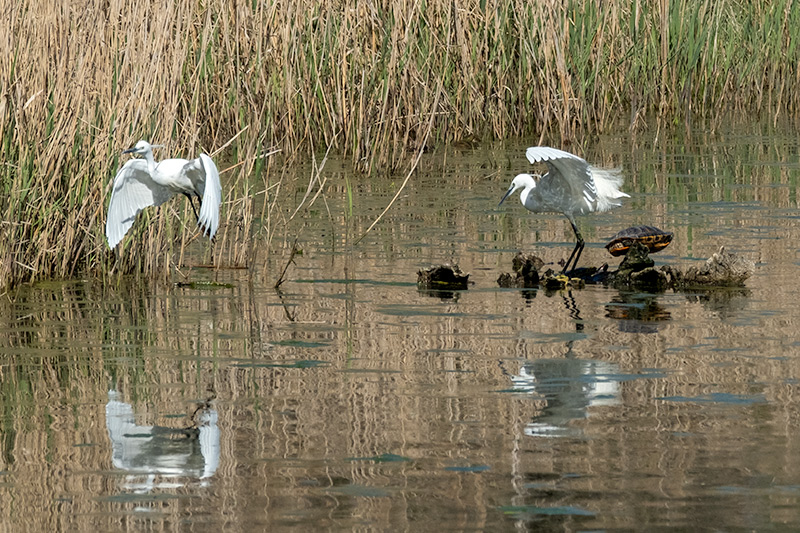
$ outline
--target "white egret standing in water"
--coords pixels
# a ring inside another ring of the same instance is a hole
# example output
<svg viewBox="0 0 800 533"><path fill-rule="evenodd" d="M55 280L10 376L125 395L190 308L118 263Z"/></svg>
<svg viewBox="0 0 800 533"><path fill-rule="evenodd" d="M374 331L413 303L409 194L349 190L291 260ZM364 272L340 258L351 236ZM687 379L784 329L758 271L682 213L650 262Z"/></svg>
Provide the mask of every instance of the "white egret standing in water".
<svg viewBox="0 0 800 533"><path fill-rule="evenodd" d="M577 267L578 260L584 247L584 240L576 224L575 216L593 212L603 212L622 205L619 199L630 196L618 190L624 181L619 170L599 169L591 166L583 159L570 153L550 147L529 147L526 151L526 156L532 164L542 162L547 166L548 172L543 175L520 174L515 177L500 204L516 190L522 188L520 199L525 208L535 213L560 213L567 217L570 222L576 238L576 244L561 273L567 272L574 257L573 269Z"/></svg>
<svg viewBox="0 0 800 533"><path fill-rule="evenodd" d="M122 239L132 226L136 216L145 207L162 205L175 194L183 194L188 198L199 225L211 240L219 227L219 211L221 200L221 187L217 167L209 156L204 153L194 160L178 159L166 159L156 164L151 149L163 147L141 140L134 147L123 152L137 154L143 158L129 160L120 168L114 180L112 193L107 215L106 234L109 246L113 249ZM195 196L200 199L199 215L192 201Z"/></svg>

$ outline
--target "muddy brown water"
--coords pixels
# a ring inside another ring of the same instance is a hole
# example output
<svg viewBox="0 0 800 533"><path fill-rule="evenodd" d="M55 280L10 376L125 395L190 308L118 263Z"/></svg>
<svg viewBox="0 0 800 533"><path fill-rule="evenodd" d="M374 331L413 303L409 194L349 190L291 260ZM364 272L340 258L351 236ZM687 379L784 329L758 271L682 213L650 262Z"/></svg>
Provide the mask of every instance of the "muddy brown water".
<svg viewBox="0 0 800 533"><path fill-rule="evenodd" d="M650 224L675 232L674 242L653 259L685 267L702 262L721 245L756 262L756 271L745 288L702 292L628 293L592 286L571 293L498 289L496 279L519 249L539 252L547 262L566 258L572 246L570 227L562 216L530 216L517 199L496 206L514 174L527 168L524 140L430 154L384 221L358 245L352 244L395 193L403 177L347 178L352 185L352 213L343 172L331 164L325 195L293 221L285 242L297 236L302 249L279 294L271 287L287 251L277 244L266 275L236 271L190 270L191 279L225 281L226 287L178 287L129 278L108 285L92 279L20 287L14 301L0 301L0 403L3 412L0 457L0 520L7 529L91 531L140 530L459 530L548 529L568 530L687 528L717 530L800 529L800 290L798 286L798 141L793 129L741 125L712 133L674 134L655 143L651 137L605 136L586 155L591 162L623 165L630 199L620 210L581 218L587 245L581 264L619 263L602 248L610 236L630 225ZM474 286L445 298L417 291L416 270L449 261L470 272ZM297 195L287 199L287 215L304 190L306 174L298 170Z"/></svg>

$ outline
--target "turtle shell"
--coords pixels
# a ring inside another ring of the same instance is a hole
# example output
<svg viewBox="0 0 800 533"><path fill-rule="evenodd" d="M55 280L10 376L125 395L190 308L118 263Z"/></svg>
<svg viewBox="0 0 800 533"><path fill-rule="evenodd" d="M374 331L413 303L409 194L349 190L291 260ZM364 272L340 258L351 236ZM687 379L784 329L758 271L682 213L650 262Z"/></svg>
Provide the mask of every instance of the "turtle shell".
<svg viewBox="0 0 800 533"><path fill-rule="evenodd" d="M606 246L607 249L611 255L616 256L626 254L633 242L639 242L648 248L649 252L654 253L659 251L669 245L673 237L673 233L651 226L642 225L628 228L618 232Z"/></svg>

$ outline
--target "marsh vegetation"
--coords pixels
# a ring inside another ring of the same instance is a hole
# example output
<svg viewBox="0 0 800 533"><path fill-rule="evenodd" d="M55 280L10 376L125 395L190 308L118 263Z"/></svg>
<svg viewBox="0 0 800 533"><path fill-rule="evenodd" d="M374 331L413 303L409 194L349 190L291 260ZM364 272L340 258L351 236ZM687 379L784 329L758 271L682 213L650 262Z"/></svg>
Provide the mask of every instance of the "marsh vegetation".
<svg viewBox="0 0 800 533"><path fill-rule="evenodd" d="M423 2L238 2L181 0L167 3L100 1L43 4L29 0L0 0L5 29L0 34L0 147L2 190L0 201L0 287L32 279L115 272L165 273L181 262L192 245L214 266L254 266L297 207L296 186L284 187L282 169L333 150L345 156L363 177L409 169L419 151L456 141L524 136L551 144L587 143L591 136L620 126L636 131L706 119L711 124L734 112L773 117L799 112L800 6L788 0L772 2L696 1L453 2L438 0ZM220 232L211 248L200 242L188 205L176 203L167 208L180 211L181 217L145 213L157 223L138 225L116 256L107 250L103 235L104 211L121 151L143 138L168 145L164 157L196 157L200 151L219 152L225 197ZM314 195L321 185L310 172L308 188Z"/></svg>

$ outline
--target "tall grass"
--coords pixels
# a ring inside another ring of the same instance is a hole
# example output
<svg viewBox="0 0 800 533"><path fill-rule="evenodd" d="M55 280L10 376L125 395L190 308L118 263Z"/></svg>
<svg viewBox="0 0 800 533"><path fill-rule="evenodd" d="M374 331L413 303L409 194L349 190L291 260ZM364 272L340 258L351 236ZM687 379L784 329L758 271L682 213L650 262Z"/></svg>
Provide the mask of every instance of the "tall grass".
<svg viewBox="0 0 800 533"><path fill-rule="evenodd" d="M58 3L0 0L4 21L0 33L0 217L0 287L27 279L72 275L83 270L163 272L178 262L187 245L200 246L185 202L169 205L180 217L145 214L154 224L138 224L116 257L108 251L103 238L104 210L121 150L143 137L169 146L163 155L195 157L200 150L213 151L244 130L218 158L244 163L223 177L226 186L222 228L214 245L205 252L213 264L246 265L252 255L251 222L273 212L265 198L254 197L251 175L270 163L257 159L267 148L280 147L286 164L333 146L361 171L376 172L407 166L422 146L473 137L494 138L525 134L567 141L624 124L633 129L660 123L689 121L694 115L713 119L730 111L798 114L800 6L789 0L766 2L668 0L535 2L482 0L463 3L440 0L357 2L278 2L69 0Z"/></svg>

